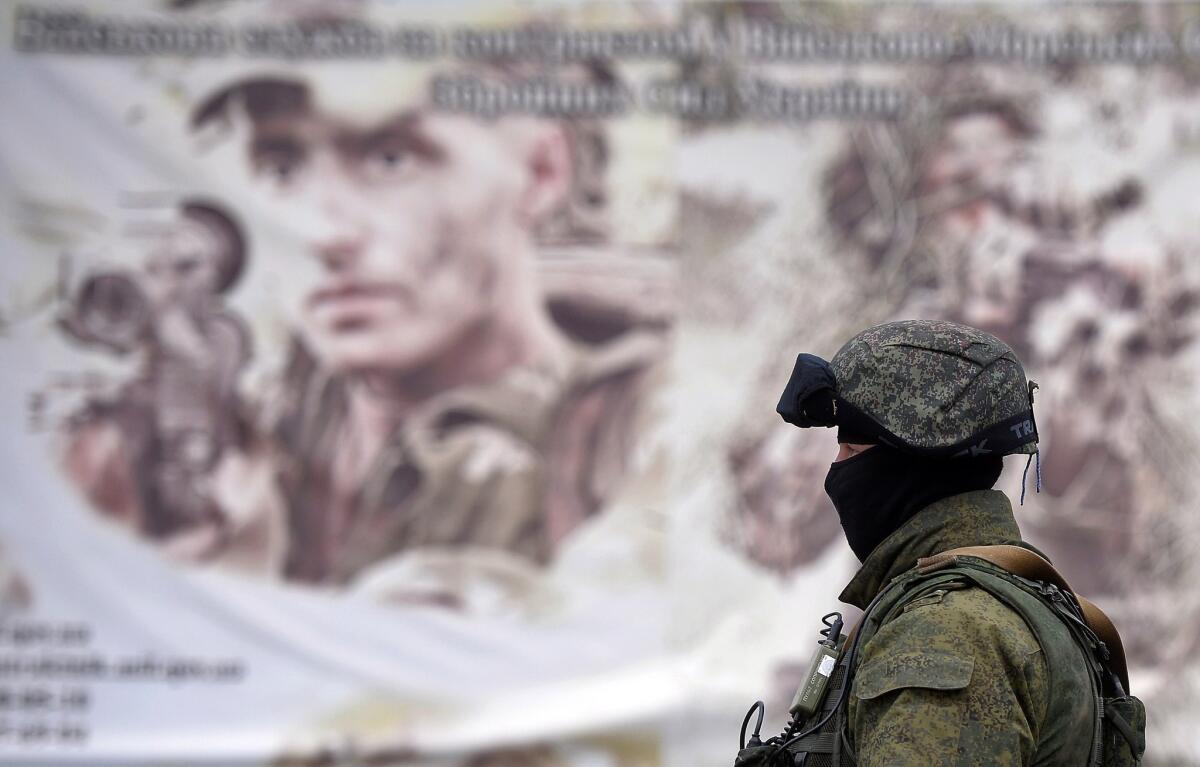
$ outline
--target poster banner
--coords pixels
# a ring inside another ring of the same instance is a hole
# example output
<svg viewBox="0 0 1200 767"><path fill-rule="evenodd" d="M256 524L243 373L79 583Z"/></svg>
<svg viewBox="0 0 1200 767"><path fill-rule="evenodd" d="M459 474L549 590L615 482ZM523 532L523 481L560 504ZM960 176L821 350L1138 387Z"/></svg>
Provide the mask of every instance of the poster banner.
<svg viewBox="0 0 1200 767"><path fill-rule="evenodd" d="M1038 459L1010 455L1001 481L1025 536L1122 629L1135 691L1150 709L1146 765L1200 765L1200 588L1200 91L1200 7L1183 4L442 3L184 0L52 1L0 7L0 478L0 763L18 765L730 765L747 706L766 701L765 731L778 732L829 611L858 616L836 596L858 567L822 483L838 446L832 431L793 429L773 411L797 352L831 356L848 337L873 323L916 317L966 322L1005 339L1037 382Z"/></svg>

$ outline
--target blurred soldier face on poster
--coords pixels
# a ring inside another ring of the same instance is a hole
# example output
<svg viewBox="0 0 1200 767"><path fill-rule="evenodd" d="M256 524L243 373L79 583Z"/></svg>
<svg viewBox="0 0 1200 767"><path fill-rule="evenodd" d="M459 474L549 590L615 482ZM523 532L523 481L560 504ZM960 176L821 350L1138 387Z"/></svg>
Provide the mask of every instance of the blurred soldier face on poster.
<svg viewBox="0 0 1200 767"><path fill-rule="evenodd" d="M198 124L236 104L250 121L248 159L255 178L319 268L292 272L302 284L288 285L301 332L312 352L333 370L404 372L422 368L475 334L519 302L533 226L561 197L569 182L570 165L564 136L554 123L511 117L488 123L469 116L440 113L416 99L377 97L388 106L367 117L343 113L323 103L316 88L297 79L259 79L242 82L216 95L196 114Z"/></svg>
<svg viewBox="0 0 1200 767"><path fill-rule="evenodd" d="M1018 152L1019 147L1013 129L999 114L980 111L964 115L952 121L947 125L925 172L924 182L934 189L949 184L996 182Z"/></svg>
<svg viewBox="0 0 1200 767"><path fill-rule="evenodd" d="M146 284L151 302L157 307L181 306L190 310L197 310L219 291L223 250L227 247L218 234L197 221L184 218L150 242L145 262Z"/></svg>

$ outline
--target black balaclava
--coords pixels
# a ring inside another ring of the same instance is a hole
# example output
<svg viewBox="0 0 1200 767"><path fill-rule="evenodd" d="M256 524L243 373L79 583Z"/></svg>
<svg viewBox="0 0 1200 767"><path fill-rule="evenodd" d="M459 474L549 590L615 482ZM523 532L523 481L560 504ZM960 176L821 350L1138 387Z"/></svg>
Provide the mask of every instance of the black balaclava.
<svg viewBox="0 0 1200 767"><path fill-rule="evenodd" d="M849 545L860 561L864 561L874 548L922 509L941 499L967 492L991 488L1002 474L1003 462L1000 456L948 459L933 459L914 456L883 445L876 445L861 453L831 465L823 486L837 511Z"/></svg>

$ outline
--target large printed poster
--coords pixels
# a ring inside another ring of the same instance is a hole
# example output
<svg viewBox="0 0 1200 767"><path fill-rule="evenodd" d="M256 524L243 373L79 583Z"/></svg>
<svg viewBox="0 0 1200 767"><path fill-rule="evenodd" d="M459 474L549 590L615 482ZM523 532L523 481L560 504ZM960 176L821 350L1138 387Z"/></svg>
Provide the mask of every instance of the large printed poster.
<svg viewBox="0 0 1200 767"><path fill-rule="evenodd" d="M1136 692L1149 708L1147 765L1200 765L1200 588L1200 345L1200 8L1183 4L444 3L176 0L51 2L0 7L0 478L0 763L19 765L721 765L733 762L743 713L758 698L767 702L767 729L779 729L829 611L857 566L821 482L837 448L832 432L794 430L773 412L796 352L831 355L849 335L880 321L917 317L964 321L1008 341L1036 381L1041 454L1031 465L1011 455L1002 481L1025 535L1122 629Z"/></svg>

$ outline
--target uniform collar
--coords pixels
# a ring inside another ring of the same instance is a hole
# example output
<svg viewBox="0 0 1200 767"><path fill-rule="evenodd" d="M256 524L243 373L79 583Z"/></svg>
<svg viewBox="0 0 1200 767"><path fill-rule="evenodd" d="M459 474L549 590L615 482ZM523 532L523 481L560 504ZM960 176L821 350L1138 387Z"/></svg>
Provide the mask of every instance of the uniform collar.
<svg viewBox="0 0 1200 767"><path fill-rule="evenodd" d="M483 385L470 385L447 391L414 410L405 428L414 440L430 444L442 441L456 424L486 423L497 427L532 446L539 446L558 415L564 401L602 380L647 367L657 359L663 344L661 333L631 331L599 347L590 347L568 340L564 345L564 355L552 365L514 367L498 381Z"/></svg>
<svg viewBox="0 0 1200 767"><path fill-rule="evenodd" d="M838 597L842 601L863 609L891 579L915 566L917 559L953 548L976 545L1014 544L1033 549L1022 542L1009 499L1000 491L989 489L956 495L937 501L919 512L872 550L858 572Z"/></svg>

